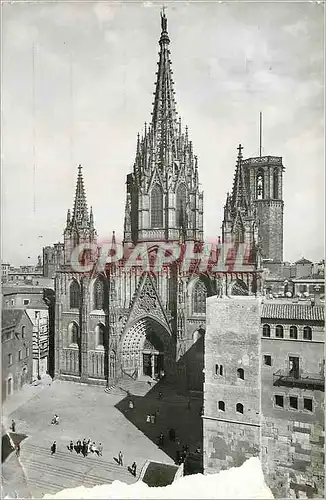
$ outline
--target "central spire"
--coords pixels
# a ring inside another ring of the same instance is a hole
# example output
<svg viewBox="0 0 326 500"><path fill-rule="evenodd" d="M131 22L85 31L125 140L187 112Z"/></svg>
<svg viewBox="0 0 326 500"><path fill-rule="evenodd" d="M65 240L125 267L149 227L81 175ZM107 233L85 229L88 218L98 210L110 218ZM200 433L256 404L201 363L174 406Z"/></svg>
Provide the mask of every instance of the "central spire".
<svg viewBox="0 0 326 500"><path fill-rule="evenodd" d="M177 121L176 102L174 96L173 82L169 47L170 41L167 29L167 18L163 9L161 13L161 34L159 42L160 47L158 67L157 77L154 96L155 95L152 117L152 128L157 140L160 144L161 153L166 147L175 146L176 135L177 131Z"/></svg>

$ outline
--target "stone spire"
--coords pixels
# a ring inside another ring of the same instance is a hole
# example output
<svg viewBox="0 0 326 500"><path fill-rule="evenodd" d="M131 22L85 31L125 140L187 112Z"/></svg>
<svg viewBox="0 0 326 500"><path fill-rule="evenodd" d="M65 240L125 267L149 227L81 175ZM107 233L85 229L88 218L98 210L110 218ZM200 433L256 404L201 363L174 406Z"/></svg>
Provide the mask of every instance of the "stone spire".
<svg viewBox="0 0 326 500"><path fill-rule="evenodd" d="M173 82L169 47L170 41L167 29L167 19L164 10L161 14L161 36L159 42L160 47L158 68L152 117L152 127L161 152L165 151L167 146L171 145L175 146L176 137L178 128L177 121L176 102L174 96Z"/></svg>
<svg viewBox="0 0 326 500"><path fill-rule="evenodd" d="M240 143L237 149L238 149L238 154L236 166L236 170L234 178L233 187L231 198L231 209L234 213L238 210L247 214L248 214L249 208L248 194L246 188L243 169L242 162L243 158L242 153L243 148Z"/></svg>
<svg viewBox="0 0 326 500"><path fill-rule="evenodd" d="M82 172L82 167L80 164L78 167L78 172L76 190L74 204L72 219L72 225L79 228L88 226L90 221L89 220L88 210L87 206L86 197Z"/></svg>

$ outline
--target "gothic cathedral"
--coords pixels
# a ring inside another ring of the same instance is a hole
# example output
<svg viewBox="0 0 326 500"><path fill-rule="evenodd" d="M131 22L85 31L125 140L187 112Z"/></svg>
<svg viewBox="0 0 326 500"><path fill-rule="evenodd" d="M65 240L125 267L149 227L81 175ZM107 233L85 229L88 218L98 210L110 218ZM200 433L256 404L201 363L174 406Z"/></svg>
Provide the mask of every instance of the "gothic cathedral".
<svg viewBox="0 0 326 500"><path fill-rule="evenodd" d="M203 386L203 336L205 332L206 297L219 294L255 294L259 286L259 257L277 259L282 259L282 230L276 231L282 224L283 204L281 200L282 163L280 158L268 157L257 163L256 159L243 160L240 146L232 194L228 195L224 213L222 240L235 243L247 242L252 250L248 271L217 273L185 273L178 263L167 264L154 273L135 266L126 266L123 258L100 274L76 272L71 267L70 259L74 248L82 243L97 244L92 209L88 212L81 167L79 167L73 212L68 211L64 239L64 263L56 274L55 284L56 294L55 376L67 379L110 386L125 376L140 380L157 379L164 376L188 389L201 391ZM171 242L180 245L187 243L203 245L203 194L200 189L197 158L193 151L192 142L177 113L169 47L170 41L167 29L167 18L163 12L161 19L160 49L154 102L151 123L145 126L143 137L138 136L133 171L127 175L123 247L131 250L141 243L147 246L149 254L155 256L160 243ZM269 226L271 218L275 221L274 238L270 237Z"/></svg>

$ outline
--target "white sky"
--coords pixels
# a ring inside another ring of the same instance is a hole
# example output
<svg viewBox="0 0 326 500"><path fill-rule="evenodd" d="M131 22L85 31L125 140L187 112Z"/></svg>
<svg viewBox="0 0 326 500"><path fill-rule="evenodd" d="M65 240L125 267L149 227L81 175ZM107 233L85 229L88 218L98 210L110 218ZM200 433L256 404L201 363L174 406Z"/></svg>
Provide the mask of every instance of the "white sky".
<svg viewBox="0 0 326 500"><path fill-rule="evenodd" d="M134 161L137 133L142 131L144 122L150 120L159 47L161 2L124 2L15 3L3 5L2 104L2 260L15 264L34 263L43 246L62 241L67 209L72 208L78 163L83 164L88 203L93 206L96 228L102 240L111 239L112 229L122 236L125 198L125 178ZM171 53L178 110L189 131L199 162L199 173L204 193L204 226L206 239L219 235L226 192L231 190L238 144L243 143L245 157L258 155L258 133L259 111L263 110L263 154L282 156L286 169L284 176L285 224L284 223L285 260L295 260L303 255L313 260L323 257L324 197L323 6L317 3L243 2L166 2ZM35 48L34 67L34 108L33 103L33 44Z"/></svg>

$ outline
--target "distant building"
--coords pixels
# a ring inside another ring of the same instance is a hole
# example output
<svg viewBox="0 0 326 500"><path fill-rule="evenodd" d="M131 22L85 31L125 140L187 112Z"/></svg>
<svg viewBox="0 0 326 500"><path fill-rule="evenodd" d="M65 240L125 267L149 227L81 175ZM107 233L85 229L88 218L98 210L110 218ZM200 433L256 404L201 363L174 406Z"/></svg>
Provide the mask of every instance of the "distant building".
<svg viewBox="0 0 326 500"><path fill-rule="evenodd" d="M213 473L235 466L240 466L249 456L260 456L266 481L276 498L323 497L324 479L324 306L308 301L304 303L293 303L292 299L268 300L257 297L211 297L207 299L207 312L205 342L205 354L204 413L203 417L204 473Z"/></svg>
<svg viewBox="0 0 326 500"><path fill-rule="evenodd" d="M1 265L2 275L1 277L2 283L7 283L9 276L10 264L6 263L2 263Z"/></svg>
<svg viewBox="0 0 326 500"><path fill-rule="evenodd" d="M3 302L2 306L4 310L17 309L25 309L33 325L33 380L45 374L49 369L51 354L49 346L51 330L54 335L54 318L51 319L49 315L49 303L45 299L43 287L21 286L8 286L3 288ZM52 290L53 295L54 297L54 290Z"/></svg>
<svg viewBox="0 0 326 500"><path fill-rule="evenodd" d="M6 400L9 396L21 389L24 384L32 383L32 370L33 360L32 356L33 336L33 325L25 310L21 309L6 309L2 311L2 401Z"/></svg>
<svg viewBox="0 0 326 500"><path fill-rule="evenodd" d="M303 257L301 259L295 262L295 269L296 267L295 276L297 278L308 277L312 275L313 269L313 262Z"/></svg>
<svg viewBox="0 0 326 500"><path fill-rule="evenodd" d="M50 278L54 278L55 274L64 263L64 244L57 242L52 247L50 246L43 248L43 273L44 277Z"/></svg>
<svg viewBox="0 0 326 500"><path fill-rule="evenodd" d="M43 275L42 269L40 270L33 266L25 266L15 267L11 266L8 272L8 278L7 283L18 285L21 284L33 285L37 285L40 279Z"/></svg>

